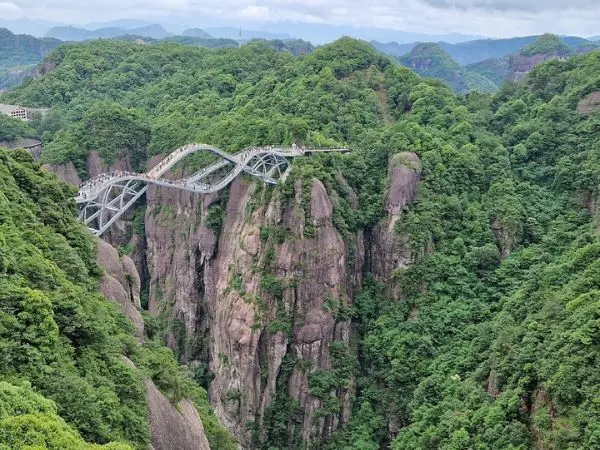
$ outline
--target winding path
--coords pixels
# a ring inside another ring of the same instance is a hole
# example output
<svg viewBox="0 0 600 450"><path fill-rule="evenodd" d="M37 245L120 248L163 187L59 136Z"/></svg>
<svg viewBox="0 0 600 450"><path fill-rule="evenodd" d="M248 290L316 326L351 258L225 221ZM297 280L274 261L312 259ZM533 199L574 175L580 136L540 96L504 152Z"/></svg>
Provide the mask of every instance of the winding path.
<svg viewBox="0 0 600 450"><path fill-rule="evenodd" d="M229 185L241 172L245 172L271 184L276 184L278 179L284 179L290 166L289 158L312 153L337 152L346 152L348 149L308 149L294 145L290 147L252 147L232 155L213 146L204 144L188 144L174 151L146 173L141 173L118 171L101 174L83 183L75 200L80 206L79 220L87 225L94 234L100 236L134 204L146 191L151 184L175 188L195 193L209 193L218 191ZM168 171L187 156L199 152L206 152L216 156L217 161L190 176L179 180L170 180L161 177Z"/></svg>

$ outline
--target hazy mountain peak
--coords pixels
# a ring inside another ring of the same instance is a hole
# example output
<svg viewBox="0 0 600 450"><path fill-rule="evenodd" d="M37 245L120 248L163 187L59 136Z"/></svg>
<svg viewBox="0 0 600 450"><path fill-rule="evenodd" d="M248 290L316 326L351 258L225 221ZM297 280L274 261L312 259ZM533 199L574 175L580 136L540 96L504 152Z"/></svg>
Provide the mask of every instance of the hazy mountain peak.
<svg viewBox="0 0 600 450"><path fill-rule="evenodd" d="M139 28L127 29L116 27L109 27L92 30L71 26L62 26L54 27L47 32L46 37L53 37L65 41L78 41L96 39L108 39L126 35L135 35L144 37L148 37L156 39L161 39L173 35L166 31L162 25L158 24L151 24Z"/></svg>
<svg viewBox="0 0 600 450"><path fill-rule="evenodd" d="M214 37L202 29L200 28L191 28L184 30L182 33L183 36L202 38L210 38Z"/></svg>
<svg viewBox="0 0 600 450"><path fill-rule="evenodd" d="M419 72L428 70L436 66L443 65L447 69L456 69L460 65L453 60L452 59L449 54L444 51L439 44L430 42L419 43L407 54L400 58L401 62L408 67L413 68Z"/></svg>
<svg viewBox="0 0 600 450"><path fill-rule="evenodd" d="M523 56L532 56L538 54L545 54L556 53L565 55L573 52L572 49L560 39L561 38L553 34L546 33L538 37L533 43L532 43L523 48L520 53Z"/></svg>
<svg viewBox="0 0 600 450"><path fill-rule="evenodd" d="M400 63L416 72L422 76L436 78L445 82L454 90L458 92L467 92L471 90L487 91L491 92L497 89L496 84L484 76L459 65L438 43L426 42L424 43L417 43L413 49L405 55L399 58Z"/></svg>

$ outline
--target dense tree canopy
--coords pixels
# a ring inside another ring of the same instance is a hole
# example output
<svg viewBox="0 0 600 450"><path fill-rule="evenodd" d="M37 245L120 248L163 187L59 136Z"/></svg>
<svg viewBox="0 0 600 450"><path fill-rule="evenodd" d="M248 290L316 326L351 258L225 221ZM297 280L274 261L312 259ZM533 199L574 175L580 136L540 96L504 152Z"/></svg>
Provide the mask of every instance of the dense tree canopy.
<svg viewBox="0 0 600 450"><path fill-rule="evenodd" d="M369 279L347 313L355 325L355 357L333 342L334 368L311 379L314 396L322 395L355 377L354 414L347 427L322 446L359 449L472 448L480 449L569 448L598 448L600 440L598 320L600 292L597 209L600 166L598 114L580 114L577 104L600 87L600 53L547 63L536 68L522 85L509 85L493 96L475 93L459 97L438 82L423 79L389 61L364 43L345 38L300 57L277 52L260 42L233 49L212 51L166 43L146 47L122 42L99 42L61 47L52 57L58 64L55 70L4 95L3 100L53 108L53 113L33 127L46 138L45 160L56 162L72 160L84 171L86 152L98 149L108 161L122 150L140 161L190 141L206 141L234 152L248 145L295 142L316 145L350 144L355 151L345 158L333 156L296 162L290 179L320 177L330 192L336 192L335 223L341 233L372 229L383 217L389 157L404 150L418 153L424 168L416 202L405 210L395 232L405 236L416 263L395 272L387 287ZM26 377L44 396L55 401L58 413L85 438L100 443L116 440L138 444L148 440L142 418L125 428L124 417L144 418L139 390L123 388L137 382L134 374L118 362L118 356L132 350L126 322L89 290L89 279L96 271L87 237L74 224L65 189L41 174L24 154L3 155L8 168L0 178L9 187L0 203L0 303L19 313L0 315L9 332L0 367L18 367L16 375ZM279 396L266 416L264 448L285 448L285 424L294 414L293 404ZM359 209L352 209L335 173L341 171L359 199ZM387 293L390 284L399 287L401 299L393 302ZM16 227L14 217L31 224L36 233ZM55 414L39 399L37 414ZM277 280L266 279L265 287L277 293ZM102 317L101 326L88 315L89 308ZM32 342L27 352L17 351L23 341ZM137 358L143 362L160 352ZM119 413L105 415L103 407ZM5 389L28 389L16 384Z"/></svg>
<svg viewBox="0 0 600 450"><path fill-rule="evenodd" d="M139 365L175 403L184 396L191 397L201 412L209 438L222 443L222 448L232 448L232 441L215 419L207 403L206 392L181 373L171 353L150 341L145 347L140 347L134 337L132 324L119 312L116 305L106 300L96 292L100 270L95 261L95 242L74 218L73 189L57 181L53 175L40 169L27 151L0 149L0 448L18 449L27 446L57 449L97 448L83 441L102 444L117 441L124 443L107 445L110 449L145 448L150 440L145 390L140 373L133 370L121 360L125 354Z"/></svg>

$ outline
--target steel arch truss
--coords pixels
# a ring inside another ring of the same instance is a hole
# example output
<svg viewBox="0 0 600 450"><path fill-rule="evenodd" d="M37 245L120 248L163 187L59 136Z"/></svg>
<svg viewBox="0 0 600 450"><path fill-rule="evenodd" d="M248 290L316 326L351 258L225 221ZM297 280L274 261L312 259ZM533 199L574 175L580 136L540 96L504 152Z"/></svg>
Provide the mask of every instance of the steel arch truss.
<svg viewBox="0 0 600 450"><path fill-rule="evenodd" d="M80 203L80 209L79 220L87 226L92 232L98 236L102 234L117 220L146 192L149 186L136 180L129 180L125 179L111 184L95 199L85 203Z"/></svg>
<svg viewBox="0 0 600 450"><path fill-rule="evenodd" d="M290 164L289 160L279 155L271 153L266 153L257 156L249 161L247 172L252 174L263 180L265 183L276 184L278 179L281 179L286 173L289 168Z"/></svg>
<svg viewBox="0 0 600 450"><path fill-rule="evenodd" d="M242 171L260 179L265 183L276 184L278 180L284 179L290 166L289 158L303 155L307 152L343 152L347 149L314 149L308 150L294 145L290 148L272 147L256 147L247 149L234 155L229 154L215 147L203 144L189 144L174 151L145 174L118 171L99 175L82 184L78 195L75 200L80 206L79 220L85 224L94 234L100 236L134 204L147 190L150 184L159 186L172 187L190 192L203 193L217 192L231 183ZM217 155L217 161L186 178L178 180L171 180L162 176L172 167L188 155L199 151L206 151Z"/></svg>

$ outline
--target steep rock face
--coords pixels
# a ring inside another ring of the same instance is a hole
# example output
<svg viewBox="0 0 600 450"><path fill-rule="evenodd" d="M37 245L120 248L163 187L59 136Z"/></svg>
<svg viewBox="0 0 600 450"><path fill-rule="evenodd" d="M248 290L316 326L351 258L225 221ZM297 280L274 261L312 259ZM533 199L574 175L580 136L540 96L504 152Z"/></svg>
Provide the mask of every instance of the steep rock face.
<svg viewBox="0 0 600 450"><path fill-rule="evenodd" d="M339 397L341 407L338 413L319 417L315 414L321 406L321 400L312 396L309 387L310 373L317 369L330 369L333 364L328 345L335 339L348 344L350 333L350 322L337 320L329 304L347 305L355 292L359 289L364 262L364 245L361 233L344 241L332 223L332 204L324 185L315 179L307 186L296 184L292 198L284 199L276 193L269 200L272 191L258 184L238 179L231 186L226 207L226 217L219 233L203 224L219 200L206 195L202 200L187 193L169 189L149 189L146 228L148 247L148 263L151 276L150 309L168 316L175 326L170 326L169 344L179 350L182 360L198 359L207 362L214 376L210 389L211 401L218 415L240 440L244 447L249 447L251 437L247 425L260 422L274 398L283 360L287 358L297 362L283 383L285 394L298 402L302 418L296 438L303 438L309 444L326 436L348 418L350 405L347 390L331 393ZM357 250L348 252L350 244Z"/></svg>
<svg viewBox="0 0 600 450"><path fill-rule="evenodd" d="M138 236L134 236L134 242L131 242L131 230L132 224L130 211L114 223L112 227L103 235L103 238L113 246L118 247L129 245L135 252L130 256L135 262L139 272L142 276L146 276L145 259L143 253L145 246L145 241ZM117 171L133 171L133 167L129 155L125 152L117 152L117 158L110 164L106 164L101 157L99 151L90 151L87 156L86 167L87 177L92 178L102 173Z"/></svg>
<svg viewBox="0 0 600 450"><path fill-rule="evenodd" d="M45 61L38 65L36 69L36 77L41 77L46 75L50 73L57 68L57 63L52 61L46 60Z"/></svg>
<svg viewBox="0 0 600 450"><path fill-rule="evenodd" d="M600 111L600 91L594 91L585 97L578 103L577 107L577 111L583 114L588 115L592 115Z"/></svg>
<svg viewBox="0 0 600 450"><path fill-rule="evenodd" d="M117 159L110 165L105 164L97 151L91 151L87 157L86 164L87 178L91 178L99 174L116 170L131 171L131 165L129 157L126 157ZM62 164L44 164L45 169L55 173L59 179L65 183L75 185L79 185L82 181L73 162L70 161ZM119 221L115 228L122 231L121 235L125 233L123 221ZM116 239L106 239L111 243L115 244ZM115 230L111 230L111 234L115 234ZM123 242L119 242L121 245Z"/></svg>
<svg viewBox="0 0 600 450"><path fill-rule="evenodd" d="M217 236L213 230L202 225L203 218L207 213L206 208L218 198L214 195L198 196L181 190L151 187L147 192L148 206L146 216L147 263L150 278L149 295L149 310L166 318L170 321L168 340L170 346L179 350L181 359L188 360L192 358L200 344L205 353L207 346L206 337L202 325L207 318L204 306L204 279L197 271L206 258L212 257L213 248L217 240Z"/></svg>
<svg viewBox="0 0 600 450"><path fill-rule="evenodd" d="M86 163L86 168L88 177L91 178L101 173L109 172L117 170L126 171L132 171L132 165L128 155L123 158L118 158L110 165L105 164L98 151L91 151L88 155Z"/></svg>
<svg viewBox="0 0 600 450"><path fill-rule="evenodd" d="M151 380L146 380L147 399L150 416L151 446L155 450L211 450L206 436L201 419L191 401L187 399L183 400L175 408L169 401L157 388Z"/></svg>
<svg viewBox="0 0 600 450"><path fill-rule="evenodd" d="M146 396L149 414L150 430L151 441L150 446L151 450L211 450L204 430L202 421L192 402L188 399L181 400L176 407L162 394L151 379L146 379L144 383L146 387ZM122 356L123 362L127 365L137 370L136 366L128 357Z"/></svg>
<svg viewBox="0 0 600 450"><path fill-rule="evenodd" d="M39 159L42 151L42 142L36 139L27 138L23 138L19 137L19 138L12 140L4 140L0 139L0 147L6 147L10 149L21 148L28 150L33 156L37 160Z"/></svg>
<svg viewBox="0 0 600 450"><path fill-rule="evenodd" d="M407 247L407 243L404 237L398 235L394 230L396 223L401 216L404 206L413 202L415 197L422 170L420 160L416 154L409 152L404 152L393 155L390 159L388 171L389 189L385 205L389 217L373 229L369 250L372 271L375 278L381 281L387 281L394 270L405 268L413 263L412 256ZM394 297L398 297L399 293L392 290L389 293Z"/></svg>
<svg viewBox="0 0 600 450"><path fill-rule="evenodd" d="M549 53L547 54L537 54L530 56L526 56L519 54L511 55L509 58L509 68L508 79L513 82L521 82L531 70L538 65L546 61L559 59L562 60L568 59L564 56L557 53Z"/></svg>
<svg viewBox="0 0 600 450"><path fill-rule="evenodd" d="M53 172L57 175L58 179L65 183L74 185L78 186L82 181L74 165L71 161L64 164L45 164L43 167L47 170Z"/></svg>
<svg viewBox="0 0 600 450"><path fill-rule="evenodd" d="M88 178L92 178L98 174L117 170L128 171L132 170L129 157L116 159L113 163L109 165L105 164L97 151L91 151L88 155L86 162L86 169ZM62 164L48 164L44 166L47 170L55 172L59 179L65 183L78 185L82 182L72 161Z"/></svg>
<svg viewBox="0 0 600 450"><path fill-rule="evenodd" d="M134 324L135 335L141 340L144 338L144 324L143 319L139 310L140 304L140 278L133 262L128 256L120 257L116 249L104 241L98 240L97 263L105 272L101 279L99 288L101 293L107 298L117 301L122 307L125 314Z"/></svg>

